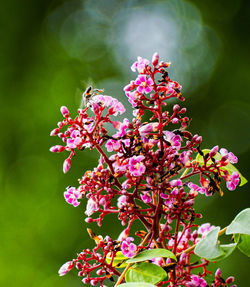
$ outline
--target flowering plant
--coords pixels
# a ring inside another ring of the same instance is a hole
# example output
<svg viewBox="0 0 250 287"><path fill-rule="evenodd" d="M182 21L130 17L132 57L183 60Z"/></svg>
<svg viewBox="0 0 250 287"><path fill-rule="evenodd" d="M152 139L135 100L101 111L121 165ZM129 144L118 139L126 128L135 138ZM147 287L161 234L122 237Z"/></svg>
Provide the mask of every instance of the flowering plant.
<svg viewBox="0 0 250 287"><path fill-rule="evenodd" d="M87 171L79 181L79 187L68 187L64 193L65 200L75 207L79 205L82 198L87 197L86 223L96 222L100 227L104 217L108 214L117 215L123 227L118 238L104 237L95 234L89 227L88 232L97 245L91 250L86 248L74 259L65 263L59 270L59 275L64 275L76 266L83 283L102 286L111 281L113 285L126 287L137 286L186 286L190 287L201 286L233 286L234 277L223 278L219 268L211 280L210 261L217 261L229 256L236 247L249 256L250 227L249 220L250 209L246 209L236 216L230 225L222 229L206 223L200 226L194 221L203 216L194 210L194 203L197 195L212 196L217 193L223 195L221 185L224 180L228 189L233 190L247 182L234 165L238 160L234 154L216 146L211 149L201 149L202 137L197 134L193 135L187 130L190 120L185 114L187 109L175 104L171 110L166 108L168 101L173 98L184 101L179 84L170 79L167 70L171 63L159 61L159 55L155 53L152 59L152 64L147 60L140 57L131 67L132 71L139 73L138 77L125 86L124 91L134 109L132 122L125 118L122 122L115 120L115 116L124 113L125 107L116 99L102 94L102 90L87 89L84 95L85 108L79 109L76 117L72 118L65 105L60 109L64 119L58 123L58 127L51 132L52 136L58 135L64 144L51 147L52 152L70 152L63 165L64 174L70 169L72 157L79 151L86 149L97 149L100 154L98 165L91 171ZM224 233L233 235L234 243L221 245L217 238ZM131 235L131 227L135 221L141 222L141 228ZM150 122L143 122L144 112L150 113ZM113 126L115 132L111 135L108 130L109 126Z"/></svg>

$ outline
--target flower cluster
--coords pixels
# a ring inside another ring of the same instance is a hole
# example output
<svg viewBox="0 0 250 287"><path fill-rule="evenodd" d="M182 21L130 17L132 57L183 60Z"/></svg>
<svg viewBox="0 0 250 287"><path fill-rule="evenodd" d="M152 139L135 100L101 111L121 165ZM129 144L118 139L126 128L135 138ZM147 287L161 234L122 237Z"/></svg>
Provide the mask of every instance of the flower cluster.
<svg viewBox="0 0 250 287"><path fill-rule="evenodd" d="M63 144L51 147L51 152L70 152L62 167L65 174L70 169L72 157L85 148L96 149L100 154L99 164L91 171L87 171L79 181L79 187L68 187L64 194L66 201L75 207L79 205L82 198L87 198L86 219L88 223L97 222L100 226L106 214L116 214L125 228L118 240L113 241L109 237L94 239L97 245L93 250L84 250L75 260L65 263L58 272L63 276L75 266L79 270L79 276L84 277L82 282L103 286L105 280L112 280L121 274L113 264L117 252L121 252L125 258L132 257L142 250L147 249L162 248L172 251L179 259L175 264L171 259L153 258L152 262L164 267L169 275L169 279L158 283L158 285L173 286L208 286L205 278L209 272L207 268L209 261L204 259L197 263L192 261L193 250L189 249L214 228L209 223L198 226L194 221L202 215L194 211L194 203L197 195L210 196L217 194L223 195L221 186L224 179L229 190L234 190L241 180L239 174L231 168L237 161L237 157L231 152L217 146L209 150L201 150L202 136L187 131L190 120L185 114L187 109L176 104L170 109L166 109L168 99L185 100L181 93L182 86L170 79L168 73L169 62L159 61L159 55L154 53L151 64L147 59L140 58L131 66L131 70L140 74L124 88L126 96L134 108L132 121L126 118L121 122L115 119L116 115L125 113L125 108L117 99L100 94L91 97L86 107L78 110L78 115L73 119L65 106L60 109L64 118L50 134L61 138ZM230 286L232 279L223 280L218 271L212 286ZM143 228L132 237L130 229L134 221L139 221ZM116 130L113 134L108 133L108 124ZM149 122L143 120L145 112L150 115ZM202 268L203 272L195 275L194 269ZM107 262L108 253L112 262ZM90 272L96 272L97 276L92 276ZM198 183L193 177L199 177Z"/></svg>

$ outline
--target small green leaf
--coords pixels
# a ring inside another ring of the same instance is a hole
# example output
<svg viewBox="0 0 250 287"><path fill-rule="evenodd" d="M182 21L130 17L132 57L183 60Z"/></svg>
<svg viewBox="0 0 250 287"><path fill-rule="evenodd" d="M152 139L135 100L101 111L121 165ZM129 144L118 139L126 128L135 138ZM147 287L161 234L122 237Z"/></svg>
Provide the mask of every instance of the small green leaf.
<svg viewBox="0 0 250 287"><path fill-rule="evenodd" d="M167 277L167 274L165 270L159 266L155 264L151 263L146 263L142 262L135 265L129 268L125 276L126 282L145 282L154 284L159 282L163 280L163 279Z"/></svg>
<svg viewBox="0 0 250 287"><path fill-rule="evenodd" d="M246 208L248 209L245 209L238 214L228 227L226 231L226 234L233 234L237 233L250 235L250 208Z"/></svg>
<svg viewBox="0 0 250 287"><path fill-rule="evenodd" d="M130 283L124 283L117 286L120 287L155 287L157 286L149 283L141 282L132 282Z"/></svg>
<svg viewBox="0 0 250 287"><path fill-rule="evenodd" d="M250 235L242 234L234 234L234 238L235 242L239 243L237 245L237 246L241 252L248 256L249 258L250 256Z"/></svg>
<svg viewBox="0 0 250 287"><path fill-rule="evenodd" d="M227 170L228 171L230 175L234 172L237 172L239 174L240 178L240 185L238 186L242 186L247 183L247 179L243 176L235 166L230 163L226 166L220 168L223 170ZM200 163L202 166L204 163L203 155L202 157L199 153L196 158L196 161ZM220 153L218 153L213 157L217 160L220 160L222 156ZM204 155L210 152L210 150L209 149L205 149L201 151L205 154ZM213 163L211 159L206 163L209 165Z"/></svg>
<svg viewBox="0 0 250 287"><path fill-rule="evenodd" d="M177 260L175 255L170 251L162 248L158 248L156 249L146 250L141 252L132 258L127 260L126 262L129 263L133 263L140 262L152 259L152 258L161 257L165 257L174 259L175 261Z"/></svg>
<svg viewBox="0 0 250 287"><path fill-rule="evenodd" d="M124 261L129 257L127 257L123 256L122 252L120 251L119 250L116 254L116 255L113 261L112 266L118 268L122 268L126 267L127 263L123 262ZM106 258L106 262L109 264L111 261L112 257L112 253L111 252L107 254Z"/></svg>
<svg viewBox="0 0 250 287"><path fill-rule="evenodd" d="M197 244L194 250L195 254L203 258L209 259L209 260L217 258L225 254L219 246L217 240L218 242L218 235L220 228L221 227L217 227L213 229Z"/></svg>

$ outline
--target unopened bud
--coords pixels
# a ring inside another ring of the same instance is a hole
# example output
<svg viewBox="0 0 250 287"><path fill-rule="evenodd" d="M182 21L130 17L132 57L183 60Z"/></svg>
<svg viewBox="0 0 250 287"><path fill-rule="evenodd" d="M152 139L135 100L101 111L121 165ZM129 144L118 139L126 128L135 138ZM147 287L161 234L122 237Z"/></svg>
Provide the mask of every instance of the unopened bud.
<svg viewBox="0 0 250 287"><path fill-rule="evenodd" d="M218 153L219 147L217 144L216 146L215 146L211 149L210 153L209 153L211 157L213 157Z"/></svg>
<svg viewBox="0 0 250 287"><path fill-rule="evenodd" d="M159 61L159 55L156 51L156 53L154 53L152 59L152 63L154 67L157 66L157 65Z"/></svg>
<svg viewBox="0 0 250 287"><path fill-rule="evenodd" d="M186 263L186 259L187 255L184 253L182 253L179 260L179 263L183 265Z"/></svg>
<svg viewBox="0 0 250 287"><path fill-rule="evenodd" d="M71 160L72 159L68 158L64 161L63 166L63 172L66 173L67 173L71 166Z"/></svg>
<svg viewBox="0 0 250 287"><path fill-rule="evenodd" d="M173 107L173 111L175 112L179 111L180 107L178 104L175 104Z"/></svg>
<svg viewBox="0 0 250 287"><path fill-rule="evenodd" d="M68 117L69 115L69 111L67 107L66 106L62 106L60 109L61 112L64 117Z"/></svg>
<svg viewBox="0 0 250 287"><path fill-rule="evenodd" d="M226 283L229 284L233 283L235 279L233 276L231 276L226 279Z"/></svg>
<svg viewBox="0 0 250 287"><path fill-rule="evenodd" d="M56 146L52 146L50 149L51 152L63 152L65 149L65 147L60 145L54 145Z"/></svg>
<svg viewBox="0 0 250 287"><path fill-rule="evenodd" d="M54 136L58 134L60 131L60 129L58 128L56 128L52 130L50 134L50 136Z"/></svg>
<svg viewBox="0 0 250 287"><path fill-rule="evenodd" d="M179 121L179 119L175 117L175 118L172 119L172 123L175 124L177 124Z"/></svg>
<svg viewBox="0 0 250 287"><path fill-rule="evenodd" d="M222 273L221 274L221 270L222 269L218 268L215 273L215 277L221 277Z"/></svg>
<svg viewBox="0 0 250 287"><path fill-rule="evenodd" d="M202 141L202 136L198 136L196 140L197 143L201 143Z"/></svg>

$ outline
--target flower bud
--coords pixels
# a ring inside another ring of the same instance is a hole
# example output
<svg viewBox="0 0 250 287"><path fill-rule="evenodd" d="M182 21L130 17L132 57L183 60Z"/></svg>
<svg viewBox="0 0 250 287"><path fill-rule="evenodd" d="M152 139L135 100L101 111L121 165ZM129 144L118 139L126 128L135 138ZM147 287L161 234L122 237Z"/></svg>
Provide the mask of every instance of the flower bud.
<svg viewBox="0 0 250 287"><path fill-rule="evenodd" d="M231 276L226 279L226 283L229 284L233 283L235 279L233 276Z"/></svg>
<svg viewBox="0 0 250 287"><path fill-rule="evenodd" d="M152 63L154 67L157 66L157 65L159 61L159 55L156 51L156 53L154 53L152 59Z"/></svg>
<svg viewBox="0 0 250 287"><path fill-rule="evenodd" d="M221 277L222 273L221 274L221 270L222 269L218 268L215 273L215 277Z"/></svg>
<svg viewBox="0 0 250 287"><path fill-rule="evenodd" d="M177 104L176 103L173 107L173 111L176 112L178 112L180 108L181 107Z"/></svg>
<svg viewBox="0 0 250 287"><path fill-rule="evenodd" d="M51 152L63 152L65 149L65 147L60 145L54 145L56 146L52 146L50 149Z"/></svg>
<svg viewBox="0 0 250 287"><path fill-rule="evenodd" d="M179 263L183 265L186 263L186 259L187 255L184 253L182 253L179 260Z"/></svg>
<svg viewBox="0 0 250 287"><path fill-rule="evenodd" d="M76 268L79 270L83 268L83 265L79 262L76 263Z"/></svg>
<svg viewBox="0 0 250 287"><path fill-rule="evenodd" d="M183 108L178 112L182 114L186 113L187 108L186 110L186 108Z"/></svg>
<svg viewBox="0 0 250 287"><path fill-rule="evenodd" d="M74 265L72 261L67 261L69 262L64 263L61 267L58 272L59 276L63 276L67 274L73 267Z"/></svg>
<svg viewBox="0 0 250 287"><path fill-rule="evenodd" d="M69 111L67 107L66 106L62 106L60 109L61 112L64 117L68 117L69 115Z"/></svg>
<svg viewBox="0 0 250 287"><path fill-rule="evenodd" d="M58 134L60 130L59 128L56 128L52 130L50 134L50 136L54 136Z"/></svg>
<svg viewBox="0 0 250 287"><path fill-rule="evenodd" d="M179 119L175 117L175 118L172 119L172 123L175 124L177 124L179 121Z"/></svg>
<svg viewBox="0 0 250 287"><path fill-rule="evenodd" d="M72 159L68 158L64 161L63 166L63 172L66 173L67 173L71 166L71 160Z"/></svg>
<svg viewBox="0 0 250 287"><path fill-rule="evenodd" d="M218 153L219 147L217 144L216 146L215 146L211 149L210 153L209 153L211 157L213 157Z"/></svg>

